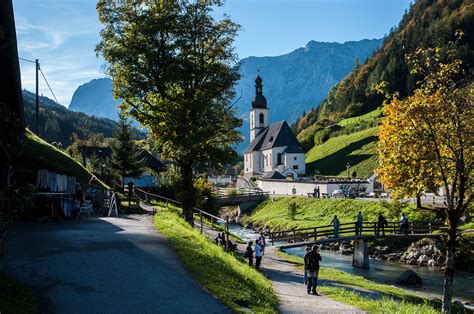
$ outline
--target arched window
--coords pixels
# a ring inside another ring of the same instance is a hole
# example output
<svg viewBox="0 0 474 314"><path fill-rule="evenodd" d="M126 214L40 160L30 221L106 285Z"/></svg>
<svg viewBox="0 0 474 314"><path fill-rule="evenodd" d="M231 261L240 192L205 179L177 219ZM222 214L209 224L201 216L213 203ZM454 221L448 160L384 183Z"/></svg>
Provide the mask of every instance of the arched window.
<svg viewBox="0 0 474 314"><path fill-rule="evenodd" d="M265 114L261 113L260 112L259 119L260 124L264 124L264 115Z"/></svg>

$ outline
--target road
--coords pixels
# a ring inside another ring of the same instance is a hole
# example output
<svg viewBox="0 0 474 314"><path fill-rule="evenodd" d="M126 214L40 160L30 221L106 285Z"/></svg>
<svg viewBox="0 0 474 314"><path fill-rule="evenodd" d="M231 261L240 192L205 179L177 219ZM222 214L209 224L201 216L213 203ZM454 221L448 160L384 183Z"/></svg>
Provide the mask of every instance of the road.
<svg viewBox="0 0 474 314"><path fill-rule="evenodd" d="M21 223L13 225L7 236L4 265L5 273L12 275L32 287L41 299L40 309L42 313L209 313L225 313L230 311L204 290L186 271L174 252L169 248L166 239L154 228L151 215L133 215L125 218L94 218L89 220L67 221L56 223Z"/></svg>

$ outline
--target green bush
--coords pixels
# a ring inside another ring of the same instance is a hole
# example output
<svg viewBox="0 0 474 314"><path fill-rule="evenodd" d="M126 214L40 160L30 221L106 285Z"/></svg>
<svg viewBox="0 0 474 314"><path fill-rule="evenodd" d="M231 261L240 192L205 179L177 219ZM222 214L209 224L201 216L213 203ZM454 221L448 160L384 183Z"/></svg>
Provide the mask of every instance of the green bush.
<svg viewBox="0 0 474 314"><path fill-rule="evenodd" d="M292 220L294 220L297 213L298 205L294 202L290 202L288 205L288 217Z"/></svg>

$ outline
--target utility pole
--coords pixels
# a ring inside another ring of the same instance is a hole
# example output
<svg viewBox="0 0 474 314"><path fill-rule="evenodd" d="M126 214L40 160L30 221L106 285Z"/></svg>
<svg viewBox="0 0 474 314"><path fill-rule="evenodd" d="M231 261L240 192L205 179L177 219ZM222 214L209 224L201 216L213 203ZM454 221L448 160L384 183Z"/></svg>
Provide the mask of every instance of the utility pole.
<svg viewBox="0 0 474 314"><path fill-rule="evenodd" d="M37 136L40 136L39 131L39 68L40 70L39 61L38 59L35 59L36 69L36 107L35 126L35 132Z"/></svg>

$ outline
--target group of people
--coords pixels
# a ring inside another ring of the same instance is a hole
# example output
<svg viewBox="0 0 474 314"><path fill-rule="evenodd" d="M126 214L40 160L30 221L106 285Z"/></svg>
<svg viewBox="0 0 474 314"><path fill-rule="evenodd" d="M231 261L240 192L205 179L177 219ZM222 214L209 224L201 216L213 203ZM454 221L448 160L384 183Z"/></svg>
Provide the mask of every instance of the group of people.
<svg viewBox="0 0 474 314"><path fill-rule="evenodd" d="M379 212L377 223L375 230L375 235L381 235L379 234L385 235L385 229L388 225L387 219ZM407 235L408 234L409 222L407 216L403 212L400 219L400 226L399 233ZM355 228L355 235L361 235L363 230L363 216L360 210L356 217ZM340 222L336 214L334 216L331 222L333 226L334 230L334 237L337 238L339 237Z"/></svg>
<svg viewBox="0 0 474 314"><path fill-rule="evenodd" d="M237 248L237 244L232 242L231 240L227 240L223 231L222 233L218 233L218 235L215 239L215 243L218 245L223 245L221 246L226 247L226 243L229 250L233 251Z"/></svg>
<svg viewBox="0 0 474 314"><path fill-rule="evenodd" d="M255 242L255 246L254 249L252 248L253 244L253 241L249 241L245 252L244 255L248 260L248 264L249 266L253 266L253 257L255 252L255 267L256 269L260 269L261 262L263 257L266 244L265 236L262 232L259 237Z"/></svg>

